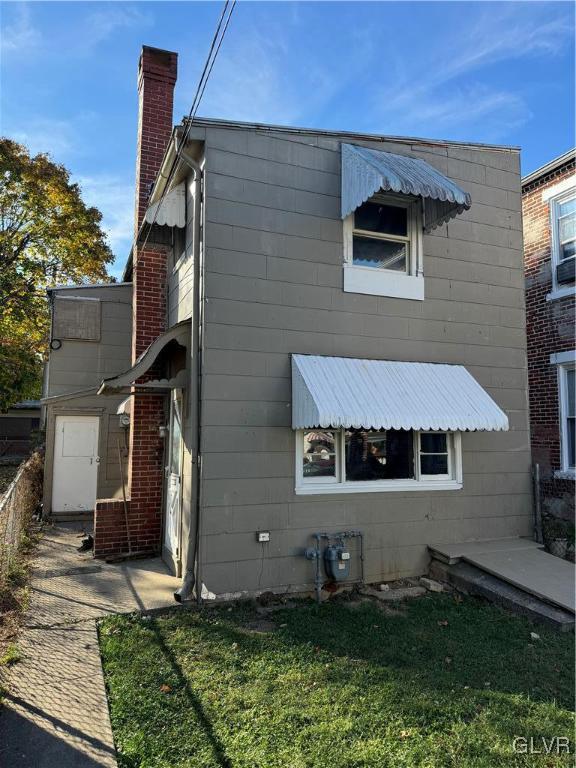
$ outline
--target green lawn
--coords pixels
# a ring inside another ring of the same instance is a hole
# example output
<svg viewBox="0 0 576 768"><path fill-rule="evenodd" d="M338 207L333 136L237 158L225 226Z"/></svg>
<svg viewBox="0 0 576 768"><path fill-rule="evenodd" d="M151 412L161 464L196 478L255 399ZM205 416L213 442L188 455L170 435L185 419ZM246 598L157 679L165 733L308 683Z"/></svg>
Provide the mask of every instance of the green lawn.
<svg viewBox="0 0 576 768"><path fill-rule="evenodd" d="M253 604L197 610L177 610L156 618L110 617L100 624L100 640L115 737L121 768L199 768L221 766L237 768L416 768L528 766L573 766L573 756L513 754L511 741L517 736L534 737L534 746L543 750L541 737L573 736L573 637L541 628L471 599L462 600L446 595L429 595L409 602L393 612L371 602L336 601L319 606L307 601L261 616ZM530 639L531 630L539 633L541 639Z"/></svg>

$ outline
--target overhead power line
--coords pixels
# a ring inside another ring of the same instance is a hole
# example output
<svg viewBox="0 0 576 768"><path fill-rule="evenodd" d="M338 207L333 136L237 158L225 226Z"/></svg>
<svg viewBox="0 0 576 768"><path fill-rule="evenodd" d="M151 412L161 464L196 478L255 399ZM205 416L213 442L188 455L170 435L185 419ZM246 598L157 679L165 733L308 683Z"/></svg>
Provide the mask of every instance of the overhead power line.
<svg viewBox="0 0 576 768"><path fill-rule="evenodd" d="M178 165L182 149L186 145L192 126L195 117L203 96L214 65L230 22L237 0L225 0L222 10L196 90L189 113L186 119L186 124L180 145L172 162L165 186L155 211L152 223L149 225L144 242L141 247L144 251L151 232L167 194Z"/></svg>

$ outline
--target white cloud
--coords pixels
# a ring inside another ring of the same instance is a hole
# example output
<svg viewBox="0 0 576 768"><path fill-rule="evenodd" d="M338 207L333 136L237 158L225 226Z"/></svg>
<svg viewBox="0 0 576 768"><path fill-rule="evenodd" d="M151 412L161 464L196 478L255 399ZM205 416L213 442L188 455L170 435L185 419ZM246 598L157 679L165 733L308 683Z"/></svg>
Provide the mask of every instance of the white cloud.
<svg viewBox="0 0 576 768"><path fill-rule="evenodd" d="M60 50L65 51L67 57L84 57L93 53L94 49L120 31L135 28L152 26L153 22L152 14L131 6L120 6L111 2L104 5L98 10L87 14L78 22L72 25L63 22L50 40L43 37L38 28L34 25L30 6L26 3L10 3L14 10L14 18L10 23L2 25L0 32L0 47L3 55L18 55L30 57L32 53ZM3 12L7 12L5 2Z"/></svg>
<svg viewBox="0 0 576 768"><path fill-rule="evenodd" d="M103 216L102 226L107 236L109 245L116 257L116 268L111 271L118 277L121 273L123 265L128 255L133 240L134 212L134 186L133 179L110 174L91 175L76 176L73 180L79 184L82 192L82 197L86 204L98 208Z"/></svg>
<svg viewBox="0 0 576 768"><path fill-rule="evenodd" d="M85 53L89 53L101 43L113 36L116 32L137 27L146 27L152 25L153 19L149 13L145 13L134 7L115 7L113 3L109 6L86 16L81 25L79 30L75 30L74 34L79 43L78 49Z"/></svg>
<svg viewBox="0 0 576 768"><path fill-rule="evenodd" d="M498 88L488 83L484 72L493 65L526 57L558 55L570 38L571 29L565 14L546 19L547 9L535 8L528 14L520 3L503 9L494 4L488 4L488 9L458 35L452 31L445 45L439 39L435 54L427 61L419 57L409 60L392 86L378 91L373 113L385 124L383 130L396 133L406 132L415 135L442 135L449 138L463 137L472 127L477 136L479 128L485 141L500 141L513 130L530 120L532 116L523 92L524 85L514 90Z"/></svg>
<svg viewBox="0 0 576 768"><path fill-rule="evenodd" d="M65 159L78 153L80 142L78 129L74 121L69 121L45 118L29 119L25 127L12 130L8 128L4 130L5 134L16 141L23 144L29 149L31 154L47 153L56 161L61 162Z"/></svg>
<svg viewBox="0 0 576 768"><path fill-rule="evenodd" d="M532 117L532 113L522 97L511 92L496 90L478 84L470 86L450 89L443 94L434 93L424 94L403 108L392 111L383 119L382 131L410 135L441 136L453 138L470 136L480 125L484 141L498 142L502 140L514 130L527 122Z"/></svg>
<svg viewBox="0 0 576 768"><path fill-rule="evenodd" d="M42 38L40 32L32 23L30 9L27 4L22 3L14 6L14 20L10 23L3 25L0 31L0 48L3 55L14 54L29 55L32 50L39 47ZM6 5L3 12L6 13Z"/></svg>
<svg viewBox="0 0 576 768"><path fill-rule="evenodd" d="M367 65L375 50L376 42L365 30L353 31L344 57L328 58L312 46L302 55L300 47L314 37L299 10L294 12L282 26L271 16L259 17L257 23L226 40L217 60L199 110L198 114L244 121L291 125L310 124L339 92L343 91ZM189 82L179 89L189 103L196 84ZM295 48L300 49L295 55Z"/></svg>

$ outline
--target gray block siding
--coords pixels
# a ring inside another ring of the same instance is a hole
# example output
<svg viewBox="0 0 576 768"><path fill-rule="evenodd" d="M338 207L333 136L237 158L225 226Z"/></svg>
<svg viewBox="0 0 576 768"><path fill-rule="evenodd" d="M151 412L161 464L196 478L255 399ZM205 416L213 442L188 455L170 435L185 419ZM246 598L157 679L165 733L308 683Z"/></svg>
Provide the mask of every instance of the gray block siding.
<svg viewBox="0 0 576 768"><path fill-rule="evenodd" d="M421 574L427 569L427 544L530 534L532 511L528 423L519 160L517 153L428 145L364 142L368 146L422 157L468 190L474 202L470 211L424 237L425 302L343 293L342 223L339 217L340 187L339 141L328 137L273 135L249 129L239 130L205 127L206 180L205 197L205 352L202 415L203 582L214 593L297 588L312 584L313 567L300 556L313 531L361 528L366 536L366 574L371 581ZM303 353L464 364L509 416L512 428L508 433L472 433L463 435L464 487L461 491L298 496L294 492L294 434L290 427L290 353ZM270 544L258 545L254 532L262 528L271 532Z"/></svg>
<svg viewBox="0 0 576 768"><path fill-rule="evenodd" d="M99 386L103 378L112 376L128 369L131 365L132 323L132 287L129 283L98 287L83 287L79 286L55 292L62 297L81 297L100 300L101 305L100 322L100 337L98 341L91 341L76 339L63 339L61 349L50 351L47 376L45 398Z"/></svg>

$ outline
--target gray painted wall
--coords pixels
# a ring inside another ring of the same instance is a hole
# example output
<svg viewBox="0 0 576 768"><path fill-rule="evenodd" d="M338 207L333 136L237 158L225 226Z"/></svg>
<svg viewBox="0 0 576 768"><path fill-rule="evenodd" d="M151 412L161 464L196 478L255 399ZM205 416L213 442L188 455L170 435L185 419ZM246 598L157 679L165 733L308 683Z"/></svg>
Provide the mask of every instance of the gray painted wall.
<svg viewBox="0 0 576 768"><path fill-rule="evenodd" d="M100 416L99 443L99 454L101 458L98 475L97 498L121 498L120 471L117 444L119 438L125 463L125 437L116 412L119 404L126 398L125 394L109 396L97 396L96 391L103 378L123 372L131 367L132 299L132 284L112 284L107 286L91 287L76 286L54 292L59 296L99 298L101 308L100 341L74 340L63 340L60 350L51 350L47 367L45 397L57 399L45 402L46 449L44 487L44 513L51 512L54 435L55 419L57 415L79 414ZM125 479L127 470L124 465Z"/></svg>
<svg viewBox="0 0 576 768"><path fill-rule="evenodd" d="M80 297L100 300L101 313L100 326L100 341L72 339L63 339L61 349L51 350L47 368L45 397L75 392L99 385L104 377L108 377L128 369L131 364L132 304L132 284L112 284L107 286L97 287L83 287L79 286L53 292L56 297Z"/></svg>
<svg viewBox="0 0 576 768"><path fill-rule="evenodd" d="M369 581L421 574L428 568L427 543L530 535L532 511L528 421L519 156L514 152L415 143L355 142L423 158L459 183L473 198L472 210L424 237L425 302L343 293L342 223L339 217L340 159L338 138L280 134L208 126L195 130L196 139L205 139L205 340L202 415L202 580L211 593L294 589L313 584L313 566L300 555L315 530L363 529L367 539L366 572ZM463 435L464 487L461 491L302 496L294 495L294 434L291 429L290 353L303 353L464 364L510 417L509 433L472 433ZM257 544L255 531L271 530L270 544ZM172 301L171 316L181 319L182 301ZM171 297L187 295L189 289L173 287Z"/></svg>

